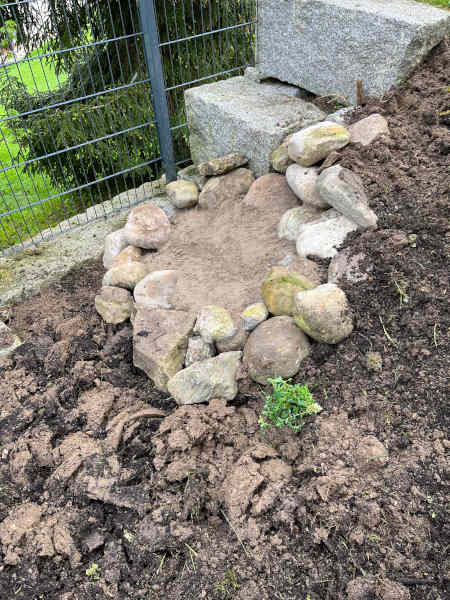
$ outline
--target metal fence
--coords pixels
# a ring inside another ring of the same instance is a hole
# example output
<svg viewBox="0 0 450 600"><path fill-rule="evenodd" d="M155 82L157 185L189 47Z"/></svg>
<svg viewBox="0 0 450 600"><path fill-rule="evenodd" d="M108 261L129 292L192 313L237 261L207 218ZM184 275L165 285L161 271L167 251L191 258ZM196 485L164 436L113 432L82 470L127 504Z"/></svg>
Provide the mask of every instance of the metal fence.
<svg viewBox="0 0 450 600"><path fill-rule="evenodd" d="M165 172L168 179L174 179L177 166L189 163L188 135L182 93L189 87L237 74L253 62L257 0L19 0L15 2L0 1L0 254L16 251L132 205L157 192L156 180Z"/></svg>

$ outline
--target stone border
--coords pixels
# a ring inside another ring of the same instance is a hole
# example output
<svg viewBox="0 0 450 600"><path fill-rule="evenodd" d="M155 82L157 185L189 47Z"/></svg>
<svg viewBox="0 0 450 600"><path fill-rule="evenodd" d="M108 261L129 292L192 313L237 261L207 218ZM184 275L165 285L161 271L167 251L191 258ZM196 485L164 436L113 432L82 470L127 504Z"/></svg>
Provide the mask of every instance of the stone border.
<svg viewBox="0 0 450 600"><path fill-rule="evenodd" d="M108 269L103 279L102 288L95 300L96 309L106 322L117 324L130 319L133 326L133 364L145 372L160 391L169 392L180 405L206 402L218 397L230 400L237 396L242 366L253 381L263 384L271 377L291 378L299 372L301 362L310 354L310 340L335 345L352 334L353 328L352 313L345 294L334 282L342 274L335 263L327 284L316 284L288 265L271 267L261 284L262 301L243 309L238 327L224 306L203 306L197 314L177 309L172 305L180 273L173 270L151 271L142 259L147 250L158 250L170 238L170 223L163 211L150 202L132 210L124 228L109 235L105 242L104 265ZM370 208L362 180L351 171L335 164L339 151L351 142L367 146L380 136L389 134L387 121L380 115L371 115L346 129L342 124L328 120L304 128L289 136L274 153L278 156L283 152L287 184L302 204L282 214L277 235L297 241L297 252L300 257L315 256L321 258L340 257L338 249L351 231L377 229L377 217ZM248 162L245 156L236 152L184 170L178 180L167 185L168 198L175 209L209 205L202 198L210 189L219 193L221 186L226 186L226 178ZM353 270L359 266L352 263Z"/></svg>

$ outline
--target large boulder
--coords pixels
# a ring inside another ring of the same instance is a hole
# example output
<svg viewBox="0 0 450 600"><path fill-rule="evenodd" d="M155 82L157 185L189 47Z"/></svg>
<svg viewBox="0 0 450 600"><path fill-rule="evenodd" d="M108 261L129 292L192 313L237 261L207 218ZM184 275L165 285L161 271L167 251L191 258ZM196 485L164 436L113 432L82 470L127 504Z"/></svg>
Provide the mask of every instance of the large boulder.
<svg viewBox="0 0 450 600"><path fill-rule="evenodd" d="M340 288L333 284L324 284L311 290L299 292L295 298L294 321L309 336L319 342L330 344L336 344L350 335L353 330L352 314L345 294Z"/></svg>
<svg viewBox="0 0 450 600"><path fill-rule="evenodd" d="M242 152L249 160L249 167L258 177L270 171L270 155L283 141L287 136L303 127L322 120L326 116L318 107L299 98L293 98L275 88L257 83L244 76L238 76L216 82L190 88L185 93L186 113L189 127L191 156L195 164L236 151Z"/></svg>
<svg viewBox="0 0 450 600"><path fill-rule="evenodd" d="M234 399L238 391L237 378L241 362L242 351L227 352L201 362L197 362L173 376L168 383L168 390L178 404L185 405L207 402L215 398L230 400Z"/></svg>
<svg viewBox="0 0 450 600"><path fill-rule="evenodd" d="M316 185L319 174L318 169L314 167L303 167L295 163L289 166L286 171L286 179L290 188L303 203L319 209L329 208L329 204L324 200L321 197L316 188Z"/></svg>
<svg viewBox="0 0 450 600"><path fill-rule="evenodd" d="M149 311L143 310L138 311L134 319L133 344L133 361L135 366L143 370L153 381L156 387L160 390L166 392L168 380L183 368L189 336L191 335L195 321L195 315L184 311L157 309Z"/></svg>
<svg viewBox="0 0 450 600"><path fill-rule="evenodd" d="M293 315L295 296L297 292L314 288L316 285L301 273L297 272L288 266L275 266L270 269L263 280L261 291L264 302L270 312L274 315Z"/></svg>
<svg viewBox="0 0 450 600"><path fill-rule="evenodd" d="M310 126L293 135L289 144L288 149L290 158L301 166L308 167L313 165L325 158L333 151L339 150L347 145L350 141L350 135L347 129L341 125L331 122L325 121Z"/></svg>
<svg viewBox="0 0 450 600"><path fill-rule="evenodd" d="M407 0L301 0L265 0L260 2L258 20L258 69L266 77L272 77L308 90L319 96L331 96L341 99L347 104L356 104L358 99L356 82L362 79L364 96L380 98L393 87L403 82L414 68L419 64L431 49L450 33L450 14L429 5Z"/></svg>
<svg viewBox="0 0 450 600"><path fill-rule="evenodd" d="M120 264L109 269L104 275L102 285L105 286L122 287L128 289L133 290L138 282L142 280L148 273L149 269L148 266L141 262L133 261Z"/></svg>
<svg viewBox="0 0 450 600"><path fill-rule="evenodd" d="M242 154L238 152L234 152L223 156L209 160L198 165L199 174L203 176L216 176L221 175L248 164L248 159Z"/></svg>
<svg viewBox="0 0 450 600"><path fill-rule="evenodd" d="M303 225L299 229L299 233L296 244L297 252L300 257L315 256L319 258L331 258L337 254L339 248L343 243L349 233L358 230L358 225L346 217L331 208L323 214L318 220L309 222Z"/></svg>
<svg viewBox="0 0 450 600"><path fill-rule="evenodd" d="M168 240L170 232L170 223L168 217L162 209L151 203L145 203L135 207L130 214L124 229L125 237L128 244L147 249L160 249Z"/></svg>
<svg viewBox="0 0 450 600"><path fill-rule="evenodd" d="M317 220L321 216L321 212L312 206L304 205L290 209L284 213L278 226L278 237L281 239L285 238L294 242L298 238L300 227L306 223Z"/></svg>
<svg viewBox="0 0 450 600"><path fill-rule="evenodd" d="M176 290L178 279L178 271L174 270L154 271L148 275L137 284L134 290L134 297L137 309L144 309L149 310L157 308L168 309L173 308L172 304L172 300Z"/></svg>
<svg viewBox="0 0 450 600"><path fill-rule="evenodd" d="M133 301L131 293L127 290L119 287L103 286L99 294L95 296L95 307L97 311L102 317L105 322L113 324L118 324L123 322L130 318L133 310Z"/></svg>
<svg viewBox="0 0 450 600"><path fill-rule="evenodd" d="M232 199L237 201L243 197L248 191L255 180L253 173L249 170L244 168L240 168L224 175L213 177L207 182L199 196L199 207L206 209L214 209L219 208L224 201Z"/></svg>
<svg viewBox="0 0 450 600"><path fill-rule="evenodd" d="M287 316L278 316L270 319L262 323L250 334L244 350L244 364L248 370L249 377L260 384L267 384L267 379L280 376L286 378L292 377L299 372L301 363L308 355L310 351L310 346L307 338L297 326L292 318Z"/></svg>
<svg viewBox="0 0 450 600"><path fill-rule="evenodd" d="M368 201L361 178L351 171L338 165L335 165L324 170L318 177L316 187L322 199L336 210L358 225L363 229L375 229L377 225L377 217L373 211L368 207Z"/></svg>
<svg viewBox="0 0 450 600"><path fill-rule="evenodd" d="M231 338L235 335L237 331L230 313L222 307L214 305L210 305L202 308L198 315L195 327L195 333L199 334L207 343L213 343L222 342Z"/></svg>

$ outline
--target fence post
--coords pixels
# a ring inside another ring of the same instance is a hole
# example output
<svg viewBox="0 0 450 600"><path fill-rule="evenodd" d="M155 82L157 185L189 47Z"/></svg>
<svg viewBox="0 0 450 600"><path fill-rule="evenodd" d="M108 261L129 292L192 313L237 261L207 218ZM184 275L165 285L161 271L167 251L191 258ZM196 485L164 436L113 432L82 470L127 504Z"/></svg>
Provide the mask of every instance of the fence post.
<svg viewBox="0 0 450 600"><path fill-rule="evenodd" d="M159 42L159 37L154 0L137 0L141 28L143 35L145 56L150 79L151 93L153 100L153 106L157 123L157 129L161 156L168 183L174 181L177 177L169 115L161 53Z"/></svg>

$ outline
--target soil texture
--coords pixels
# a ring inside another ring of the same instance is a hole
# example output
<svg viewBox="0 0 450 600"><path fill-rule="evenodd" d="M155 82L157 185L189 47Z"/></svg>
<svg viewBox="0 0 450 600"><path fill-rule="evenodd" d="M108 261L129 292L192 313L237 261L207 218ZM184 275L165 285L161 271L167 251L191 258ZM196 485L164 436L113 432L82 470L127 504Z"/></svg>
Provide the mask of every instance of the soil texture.
<svg viewBox="0 0 450 600"><path fill-rule="evenodd" d="M316 343L295 381L307 383L324 412L310 420L297 435L285 429L261 434L257 421L264 402L259 386L247 384L234 401L178 408L133 366L131 325L106 326L94 310L94 298L104 271L100 264L91 265L38 296L1 313L25 342L10 360L0 362L0 598L22 600L104 600L108 599L221 600L445 600L449 591L449 409L448 392L450 319L448 265L449 228L449 48L443 42L405 84L380 101L363 105L357 119L379 111L388 119L391 135L365 148L351 145L339 153L339 162L363 177L371 206L379 218L379 230L347 239L352 252L363 254L369 277L355 284L342 283L354 313L355 333L336 347ZM245 239L227 238L217 219L204 224L200 243L186 225L186 242L211 257L210 274L197 271L197 287L221 279L216 254L208 249L216 237L230 266L265 237L247 220ZM239 275L247 301L256 302L251 260ZM181 244L171 263L167 255L161 268L184 268ZM239 309L240 296L230 294L233 309ZM275 264L266 253L257 265ZM239 211L235 210L232 227L239 228Z"/></svg>

